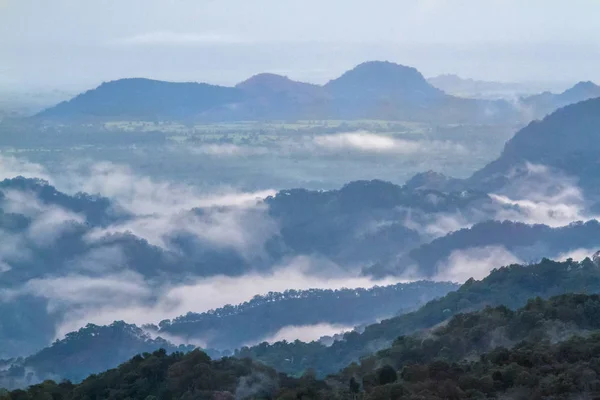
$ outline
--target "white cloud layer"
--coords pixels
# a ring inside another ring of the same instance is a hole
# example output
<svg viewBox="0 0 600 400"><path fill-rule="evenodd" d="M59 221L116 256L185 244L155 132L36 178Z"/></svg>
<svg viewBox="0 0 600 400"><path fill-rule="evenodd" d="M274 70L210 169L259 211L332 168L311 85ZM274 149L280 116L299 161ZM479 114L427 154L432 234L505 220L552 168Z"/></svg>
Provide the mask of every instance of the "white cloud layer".
<svg viewBox="0 0 600 400"><path fill-rule="evenodd" d="M332 336L346 332L351 331L354 327L335 324L321 323L320 324L296 326L286 326L277 331L276 333L264 339L256 342L259 343L264 342L273 343L285 340L289 342L296 340L307 342L315 341L324 336Z"/></svg>
<svg viewBox="0 0 600 400"><path fill-rule="evenodd" d="M362 131L362 132L343 133L328 135L321 135L317 136L313 139L316 146L325 149L332 151L354 151L372 153L409 154L430 153L444 151L444 152L465 153L466 149L461 145L448 142L432 141L416 141L400 139L371 133Z"/></svg>
<svg viewBox="0 0 600 400"><path fill-rule="evenodd" d="M10 292L10 296L21 294L34 294L46 297L49 301L51 309L67 306L71 309L56 332L59 337L88 323L105 324L121 319L135 324L153 323L189 312L203 312L230 304L238 304L249 300L257 294L265 294L269 292L281 292L289 289L304 290L313 288L330 289L353 288L367 288L398 283L401 279L374 280L368 277L331 275L327 276L315 274L319 262L307 257L299 257L267 273L252 272L239 277L217 276L196 279L186 284L155 287L135 273L125 271L98 277L93 277L76 274L64 277L37 279L30 281L23 287Z"/></svg>
<svg viewBox="0 0 600 400"><path fill-rule="evenodd" d="M523 262L502 246L485 246L453 251L447 259L438 263L438 271L433 280L442 281L449 281L462 283L471 278L478 280L485 278L493 269Z"/></svg>

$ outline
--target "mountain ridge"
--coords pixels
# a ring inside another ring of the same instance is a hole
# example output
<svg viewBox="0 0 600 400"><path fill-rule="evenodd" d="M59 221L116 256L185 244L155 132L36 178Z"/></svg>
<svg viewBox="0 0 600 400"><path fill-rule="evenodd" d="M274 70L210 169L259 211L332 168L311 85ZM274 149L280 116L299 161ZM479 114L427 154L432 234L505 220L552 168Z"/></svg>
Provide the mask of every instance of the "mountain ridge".
<svg viewBox="0 0 600 400"><path fill-rule="evenodd" d="M414 68L385 61L370 61L359 65L321 86L295 81L283 76L268 73L256 75L232 87L217 86L201 83L174 83L137 78L129 78L105 83L74 98L39 113L36 118L43 120L87 119L92 118L159 119L189 119L203 121L220 121L286 119L384 119L431 120L432 116L441 121L480 121L497 120L501 116L512 120L519 118L507 102L495 101L462 99L451 96L430 85L420 73Z"/></svg>

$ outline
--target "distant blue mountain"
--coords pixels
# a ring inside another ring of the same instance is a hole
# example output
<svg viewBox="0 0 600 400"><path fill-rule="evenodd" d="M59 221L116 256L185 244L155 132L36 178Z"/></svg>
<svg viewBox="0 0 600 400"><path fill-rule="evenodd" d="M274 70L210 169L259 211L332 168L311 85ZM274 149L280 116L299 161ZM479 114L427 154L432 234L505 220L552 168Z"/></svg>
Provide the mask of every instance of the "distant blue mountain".
<svg viewBox="0 0 600 400"><path fill-rule="evenodd" d="M75 119L176 120L220 121L289 119L361 119L418 120L456 122L480 122L491 121L501 118L512 120L518 119L518 115L508 102L464 99L451 96L430 85L416 69L388 62L372 61L360 65L322 86L292 81L288 78L273 74L259 74L233 87L226 87L197 83L175 83L136 78L109 82L38 114L36 118L66 120Z"/></svg>

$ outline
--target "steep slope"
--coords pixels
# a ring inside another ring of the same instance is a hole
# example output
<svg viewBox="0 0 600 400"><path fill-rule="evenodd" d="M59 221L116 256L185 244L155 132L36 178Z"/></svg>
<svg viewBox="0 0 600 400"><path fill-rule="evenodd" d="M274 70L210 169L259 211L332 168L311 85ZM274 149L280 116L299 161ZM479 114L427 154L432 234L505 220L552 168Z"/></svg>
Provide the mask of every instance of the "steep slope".
<svg viewBox="0 0 600 400"><path fill-rule="evenodd" d="M159 81L139 78L117 80L104 83L95 89L83 93L70 100L42 112L36 117L44 119L57 119L102 118L154 120L159 119L176 119L199 118L211 110L238 103L244 100L243 92L234 88L217 86L201 83L180 83Z"/></svg>
<svg viewBox="0 0 600 400"><path fill-rule="evenodd" d="M580 187L591 194L600 194L600 176L597 172L600 167L600 159L598 155L600 148L600 98L585 101L562 108L551 114L541 121L535 121L516 133L514 137L507 142L500 157L475 173L467 182L469 186L478 188L485 191L494 191L506 185L512 179L519 174L519 170L526 170L526 163L538 164L559 170L577 179Z"/></svg>
<svg viewBox="0 0 600 400"><path fill-rule="evenodd" d="M457 315L445 327L408 337L399 337L390 348L348 366L342 371L323 380L317 380L311 372L299 378L293 378L247 359L228 358L213 360L199 350L184 354L178 352L169 355L163 350L136 356L117 368L90 377L78 384L47 381L24 390L0 391L0 400L30 400L51 398L57 400L114 399L204 399L208 400L261 399L286 400L296 399L313 400L339 400L356 399L373 400L412 399L451 400L492 398L505 399L557 399L596 398L600 393L598 377L600 372L599 296L567 295L546 301L532 299L521 309L512 311L505 307L489 308L481 312Z"/></svg>
<svg viewBox="0 0 600 400"><path fill-rule="evenodd" d="M556 262L545 259L541 263L527 266L514 265L497 269L481 281L469 280L458 290L431 302L414 312L395 317L367 327L362 333L354 332L349 333L329 347L316 343L288 343L282 342L269 345L265 343L254 347L240 349L235 355L242 357L251 357L284 372L296 374L313 367L320 376L335 372L364 356L389 346L398 336L410 334L422 329L430 328L443 322L455 314L481 309L487 306L505 305L509 308L522 307L529 298L538 297L546 298L566 293L600 293L600 268L597 262L587 259L581 262L570 261L564 262Z"/></svg>
<svg viewBox="0 0 600 400"><path fill-rule="evenodd" d="M353 364L336 375L335 379L345 383L353 378L365 385L365 390L369 391L379 386L377 376L380 366L387 365L407 378L410 371L417 371L419 367L439 362L441 366L448 366L452 363L458 363L467 359L473 360L490 358L495 360L499 356L506 357L509 353L508 348L522 349L542 343L553 343L567 341L574 335L588 335L593 332L596 336L592 341L597 343L600 323L597 317L600 310L600 299L599 295L570 294L555 297L545 301L539 298L529 300L525 306L514 311L502 306L494 308L490 307L478 312L459 314L450 319L447 324L429 331L425 331L409 336L401 336L395 340L391 347L361 360L359 365Z"/></svg>

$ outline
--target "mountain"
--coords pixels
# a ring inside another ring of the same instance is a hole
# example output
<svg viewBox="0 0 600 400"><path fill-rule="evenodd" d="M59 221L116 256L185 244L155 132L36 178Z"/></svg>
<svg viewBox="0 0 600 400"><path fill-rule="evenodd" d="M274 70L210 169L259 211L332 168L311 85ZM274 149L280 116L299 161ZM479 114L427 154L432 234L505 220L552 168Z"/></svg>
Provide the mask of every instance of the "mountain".
<svg viewBox="0 0 600 400"><path fill-rule="evenodd" d="M251 301L235 306L230 305L203 313L191 313L169 320L162 320L158 326L146 325L142 328L119 321L107 326L100 326L92 324L68 334L62 339L26 358L10 359L0 363L0 387L20 387L27 383L39 382L49 378L79 381L93 373L98 373L115 366L139 353L150 352L163 348L169 352L193 350L194 346L177 346L160 337L165 337L177 342L201 341L211 355L229 354L234 349L248 343L257 343L276 334L284 328L296 329L303 326L317 328L320 323L338 325L351 329L355 326L369 324L378 320L414 310L426 302L442 296L455 289L459 285L443 282L416 282L368 289L312 290L300 291L290 290L283 293L270 293L264 296L255 296ZM16 376L16 370L21 371L20 376ZM33 375L27 376L30 371Z"/></svg>
<svg viewBox="0 0 600 400"><path fill-rule="evenodd" d="M232 111L232 115L224 117L232 119L240 119L245 112L244 119L259 120L267 118L283 120L317 118L327 118L331 97L322 86L295 81L283 76L267 73L263 73L254 76L234 86L253 100L244 103Z"/></svg>
<svg viewBox="0 0 600 400"><path fill-rule="evenodd" d="M420 72L413 68L389 62L372 61L363 63L324 85L325 90L337 99L358 100L383 100L402 101L410 104L419 105L431 100L436 100L446 97L445 93L429 84Z"/></svg>
<svg viewBox="0 0 600 400"><path fill-rule="evenodd" d="M520 399L543 398L559 399L594 398L599 394L597 366L600 362L600 296L567 294L545 301L539 298L531 299L523 307L513 311L503 306L454 316L443 326L409 336L399 336L390 347L350 365L323 380L318 380L310 370L298 378L291 377L248 359L224 358L215 361L201 351L167 353L164 349L136 356L116 368L89 377L80 383L46 381L23 390L0 391L1 400L50 398L59 400L108 399L214 399L218 400L251 399L287 400L291 399L324 400L363 399L367 400L412 399L454 399L513 398ZM20 371L12 371L17 377Z"/></svg>
<svg viewBox="0 0 600 400"><path fill-rule="evenodd" d="M600 97L600 86L590 81L580 82L563 92L558 94L547 92L522 98L520 102L523 107L528 108L531 113L537 118L541 118L562 107L572 104L591 99Z"/></svg>
<svg viewBox="0 0 600 400"><path fill-rule="evenodd" d="M528 169L527 164L543 165L551 170L557 170L576 179L578 186L591 195L598 195L600 191L600 176L597 172L600 167L600 159L597 155L600 150L600 97L570 105L558 110L539 121L535 121L519 131L507 142L499 158L493 161L467 179L467 186L488 192L497 190L507 185L520 174L527 173Z"/></svg>
<svg viewBox="0 0 600 400"><path fill-rule="evenodd" d="M419 223L429 223L429 215L460 211L468 216L471 209L490 202L488 195L471 192L447 194L433 191L411 191L384 181L359 181L328 192L301 190L282 191L258 204L257 209L246 210L224 207L206 207L180 210L176 215L177 227L157 232L163 244L148 240L145 232L131 233L141 223L148 223L148 215L134 215L132 209L124 209L118 201L97 195L64 193L43 180L18 177L0 182L0 227L3 237L0 289L0 358L30 354L46 346L52 341L61 322L83 303L96 307L113 302L113 296L121 295L149 307L157 304L166 287L176 287L198 279L224 275L238 278L247 273L267 275L283 265L306 262L325 273L340 274L343 264L349 277L359 275L362 268L371 265L382 257L389 258L429 241L429 234L420 232ZM373 308L373 313L339 314L327 313L328 303L334 309L339 302L335 293L315 292L313 298L287 302L296 304L299 321L319 323L329 318L352 325L388 316L405 307L410 308L441 293L433 289L424 293L425 297L409 300L390 289L387 293L406 304L399 308L394 302ZM235 248L224 247L205 239L204 231L181 230L182 217L210 230L228 228L221 223L236 222L235 229L254 229L260 221L278 229L265 229L264 241L251 248L259 256L247 257ZM270 319L268 312L256 319L255 328L217 337L221 345L239 345L233 339L258 341L293 321L279 308L281 319ZM134 285L139 296L121 292L120 285L110 285L113 295L105 296L102 292L109 282L117 283L125 280ZM62 296L65 287L71 287L73 281L92 285L93 290L75 290L75 297ZM322 297L322 314L313 314L305 305ZM374 301L375 291L357 299L357 303ZM239 326L239 320L226 318L211 321ZM171 218L157 215L156 222L172 224ZM271 303L254 311L281 307ZM407 227L405 221L410 214L413 226Z"/></svg>
<svg viewBox="0 0 600 400"><path fill-rule="evenodd" d="M554 228L541 224L532 225L510 221L494 221L490 220L476 224L469 228L465 228L455 231L408 251L405 257L394 261L399 274L406 272L402 267L409 265L412 269L416 265L420 274L426 277L449 276L455 263L462 264L468 263L469 255L475 258L474 264L485 268L481 259L494 252L501 253L505 251L517 260L539 260L545 256L553 258L582 249L591 249L600 248L600 222L593 220L585 222L573 222L568 225ZM486 273L485 269L481 271L474 270L465 272L474 274Z"/></svg>
<svg viewBox="0 0 600 400"><path fill-rule="evenodd" d="M0 372L0 387L10 388L15 387L21 387L28 383L40 382L46 379L67 379L79 382L91 374L99 373L120 364L137 354L142 353L152 352L162 348L170 353L179 351L184 352L193 350L195 346L177 346L159 337L154 339L137 326L118 321L108 326L99 326L91 324L75 332L68 333L63 339L57 340L50 346L24 359L10 360L4 361L12 366L8 369Z"/></svg>
<svg viewBox="0 0 600 400"><path fill-rule="evenodd" d="M445 321L456 314L482 309L487 306L503 305L512 309L523 307L528 299L537 297L546 298L567 293L600 293L600 265L589 258L581 262L570 260L563 262L557 262L546 259L535 265L513 265L493 270L487 277L479 281L470 279L457 290L439 299L430 302L416 311L392 318L366 327L362 333L356 332L345 333L342 340L334 342L329 348L317 342L309 343L296 342L292 343L282 342L243 348L236 352L237 357L251 357L286 373L299 374L310 368L314 369L318 375L323 376L337 371L367 355L390 346L398 336L411 334L417 331L433 327Z"/></svg>
<svg viewBox="0 0 600 400"><path fill-rule="evenodd" d="M212 361L209 356L198 350L185 354L178 352L171 354L162 349L157 351L136 356L118 367L97 375L93 375L76 385L68 381L57 384L51 380L31 387L26 391L22 390L0 393L0 400L51 398L57 400L112 399L143 399L147 400L168 399L230 400L241 399L287 399L291 398L318 399L332 399L313 395L328 387L325 383L308 376L299 380L279 374L272 369L251 361L228 358ZM296 396L298 389L305 390L306 396L301 393Z"/></svg>
<svg viewBox="0 0 600 400"><path fill-rule="evenodd" d="M238 89L199 83L184 83L168 82L138 78L118 80L104 83L95 89L83 93L68 101L63 102L38 114L37 118L66 120L83 118L139 119L162 120L200 118L212 110L225 106L232 106L244 100L244 94Z"/></svg>
<svg viewBox="0 0 600 400"><path fill-rule="evenodd" d="M339 77L322 86L293 81L286 77L267 73L254 76L232 88L198 83L175 83L136 78L109 82L38 114L36 118L43 120L76 121L89 119L230 121L283 119L287 120L308 119L379 119L463 123L476 123L516 121L521 118L508 102L465 99L450 96L430 85L416 69L388 62L374 61L361 64Z"/></svg>
<svg viewBox="0 0 600 400"><path fill-rule="evenodd" d="M455 362L463 364L466 359L483 361L492 360L502 361L496 364L508 365L511 352L517 353L529 349L529 360L535 360L530 354L541 343L552 355L554 349L546 347L551 343L563 342L566 346L581 343L582 339L573 337L594 335L590 342L596 344L600 340L598 314L600 307L600 299L599 295L567 294L544 300L538 298L529 300L526 305L514 311L504 306L488 307L481 311L456 315L442 326L408 336L401 336L396 339L392 346L362 360L359 365L353 363L334 377L343 384L353 378L363 383L365 391L375 390L375 386L379 386L377 377L380 366L388 366L401 374L405 384L410 385L416 382L408 378L410 372L416 372L420 368L429 366L432 370L437 361L442 368L447 368ZM530 374L532 365L522 365ZM540 365L549 361L540 359ZM600 354L594 352L593 356L597 358ZM468 373L470 368L461 372Z"/></svg>
<svg viewBox="0 0 600 400"><path fill-rule="evenodd" d="M316 326L320 323L351 327L373 323L378 320L413 310L432 299L440 297L459 286L451 283L422 281L418 282L363 289L326 290L314 289L302 291L291 290L281 293L272 293L262 296L257 295L252 300L236 306L230 305L203 313L191 313L169 320L161 321L156 334L178 339L187 342L194 342L194 339L201 340L206 348L233 349L251 343L257 343L274 336L281 330L287 327Z"/></svg>

